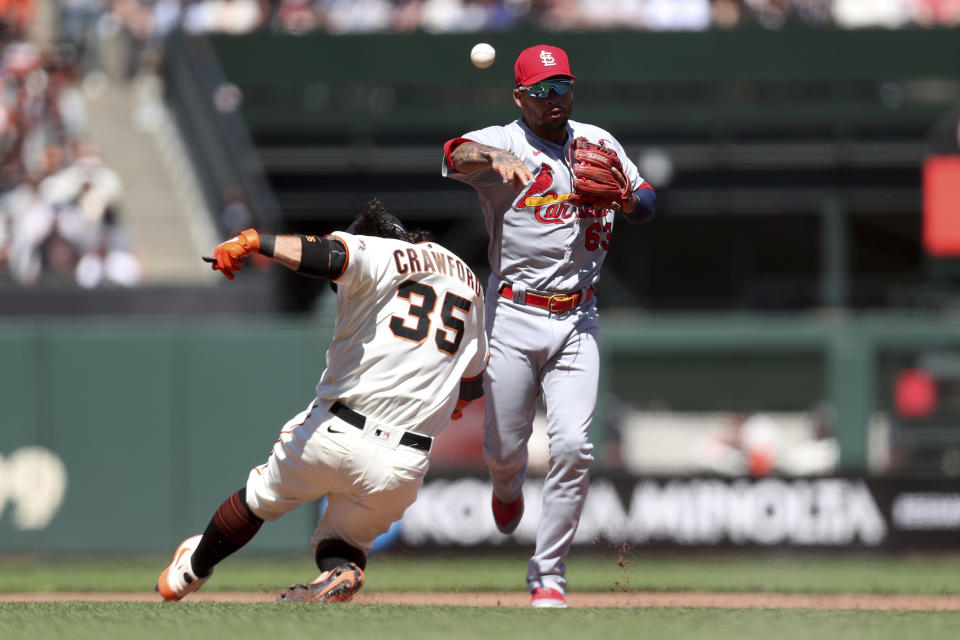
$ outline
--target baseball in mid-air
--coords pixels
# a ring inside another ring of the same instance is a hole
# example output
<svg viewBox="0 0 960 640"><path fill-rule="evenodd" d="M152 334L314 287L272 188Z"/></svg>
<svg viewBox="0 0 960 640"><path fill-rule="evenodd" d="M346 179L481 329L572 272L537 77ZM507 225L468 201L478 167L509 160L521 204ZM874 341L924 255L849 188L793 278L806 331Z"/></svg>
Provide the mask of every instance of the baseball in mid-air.
<svg viewBox="0 0 960 640"><path fill-rule="evenodd" d="M490 67L494 63L496 53L494 47L487 43L482 42L476 44L472 49L470 53L470 58L474 66L481 69Z"/></svg>

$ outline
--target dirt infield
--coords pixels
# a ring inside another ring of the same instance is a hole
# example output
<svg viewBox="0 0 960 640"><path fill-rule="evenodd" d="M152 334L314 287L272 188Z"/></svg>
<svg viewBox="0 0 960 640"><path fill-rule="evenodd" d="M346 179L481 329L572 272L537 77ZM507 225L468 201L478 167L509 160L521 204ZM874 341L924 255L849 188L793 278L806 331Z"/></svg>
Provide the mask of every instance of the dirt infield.
<svg viewBox="0 0 960 640"><path fill-rule="evenodd" d="M607 593L567 593L569 607L621 607L642 608L665 607L718 608L797 608L835 610L899 610L922 611L960 611L960 596L939 596L856 594L816 594L685 592L611 592ZM529 605L529 595L521 592L370 592L358 594L352 602L359 604L449 605L488 607L525 607ZM121 601L126 602L158 602L159 595L142 592L59 592L55 593L0 593L0 602ZM276 592L199 592L190 596L192 602L273 602Z"/></svg>

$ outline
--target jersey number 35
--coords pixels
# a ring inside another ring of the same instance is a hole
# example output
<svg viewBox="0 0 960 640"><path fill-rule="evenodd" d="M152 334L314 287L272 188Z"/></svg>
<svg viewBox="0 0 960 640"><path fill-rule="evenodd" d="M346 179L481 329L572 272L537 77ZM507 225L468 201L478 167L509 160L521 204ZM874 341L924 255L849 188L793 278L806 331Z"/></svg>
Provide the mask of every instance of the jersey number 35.
<svg viewBox="0 0 960 640"><path fill-rule="evenodd" d="M392 316L389 325L393 333L399 338L418 343L422 343L429 335L432 323L431 316L436 306L438 295L434 287L408 279L399 286L397 296L409 302L408 314L407 318ZM441 351L454 356L459 349L464 336L465 324L463 317L456 315L458 312L464 316L469 313L472 306L472 301L448 291L444 296L440 316L442 327L437 328L434 339L436 347ZM415 325L410 327L405 323L409 318Z"/></svg>

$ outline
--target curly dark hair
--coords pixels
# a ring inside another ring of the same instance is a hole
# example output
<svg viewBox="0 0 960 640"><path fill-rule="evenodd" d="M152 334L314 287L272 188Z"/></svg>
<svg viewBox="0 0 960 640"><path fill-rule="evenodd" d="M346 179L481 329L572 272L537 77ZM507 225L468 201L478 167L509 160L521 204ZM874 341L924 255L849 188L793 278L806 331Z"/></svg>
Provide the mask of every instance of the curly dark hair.
<svg viewBox="0 0 960 640"><path fill-rule="evenodd" d="M369 201L362 207L360 215L353 221L347 231L357 235L364 235L398 239L412 243L423 242L428 242L433 240L432 234L425 230L406 230L396 216L390 214L378 199L374 198Z"/></svg>

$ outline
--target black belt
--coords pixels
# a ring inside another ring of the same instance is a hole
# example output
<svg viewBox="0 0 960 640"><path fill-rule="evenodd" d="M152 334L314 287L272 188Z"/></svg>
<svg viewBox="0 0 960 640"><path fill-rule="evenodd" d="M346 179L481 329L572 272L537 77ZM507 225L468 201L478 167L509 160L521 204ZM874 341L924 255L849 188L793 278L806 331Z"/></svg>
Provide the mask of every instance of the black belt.
<svg viewBox="0 0 960 640"><path fill-rule="evenodd" d="M356 412L337 400L330 408L329 411L343 421L361 430L365 427L366 418L361 414ZM430 451L432 444L432 438L427 436L407 431L405 431L401 437L399 444L412 447L425 451Z"/></svg>

